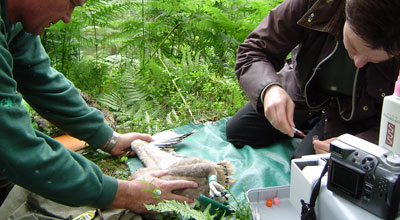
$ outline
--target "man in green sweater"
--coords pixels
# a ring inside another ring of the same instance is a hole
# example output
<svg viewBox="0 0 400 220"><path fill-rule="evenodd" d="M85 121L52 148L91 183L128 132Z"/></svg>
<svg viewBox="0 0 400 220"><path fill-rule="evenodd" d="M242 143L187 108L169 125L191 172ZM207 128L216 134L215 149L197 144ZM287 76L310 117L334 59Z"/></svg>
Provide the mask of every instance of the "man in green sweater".
<svg viewBox="0 0 400 220"><path fill-rule="evenodd" d="M115 156L120 156L129 151L131 142L136 139L153 140L150 135L137 133L119 134L113 131L108 125L104 123L103 116L98 110L88 107L73 84L61 74L49 66L49 59L40 42L38 35L42 33L45 28L61 20L66 23L70 21L72 13L75 7L83 5L86 0L5 0L0 3L1 10L0 25L0 132L0 171L2 192L3 197L7 195L7 180L51 200L71 206L91 206L100 208L109 207L128 209L138 213L147 211L143 204L156 204L158 201L152 193L146 190L150 182L152 189L157 187L162 191L161 199L192 202L192 199L177 195L171 192L176 189L197 187L196 182L186 181L164 181L158 178L165 175L167 171L154 172L143 177L147 183L141 180L123 181L103 174L97 166L80 155L66 149L57 141L32 128L29 114L21 103L22 97L41 115L67 133L77 138L86 141L92 148L101 148Z"/></svg>

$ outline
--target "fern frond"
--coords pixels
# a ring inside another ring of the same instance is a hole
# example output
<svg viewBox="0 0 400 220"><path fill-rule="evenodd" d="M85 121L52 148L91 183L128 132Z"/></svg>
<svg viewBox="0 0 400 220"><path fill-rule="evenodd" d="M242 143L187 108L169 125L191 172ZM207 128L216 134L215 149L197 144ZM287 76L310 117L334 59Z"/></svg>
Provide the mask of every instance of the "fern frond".
<svg viewBox="0 0 400 220"><path fill-rule="evenodd" d="M180 203L174 200L165 200L155 205L145 205L145 207L149 210L150 210L163 213L166 212L173 212L185 219L189 219L192 218L198 220L210 220L209 215L206 214L209 212L203 212L190 208L189 204L185 202L186 203Z"/></svg>
<svg viewBox="0 0 400 220"><path fill-rule="evenodd" d="M118 111L122 109L123 107L121 104L121 97L117 91L111 90L107 93L103 94L100 96L99 96L97 101L103 106L114 111Z"/></svg>

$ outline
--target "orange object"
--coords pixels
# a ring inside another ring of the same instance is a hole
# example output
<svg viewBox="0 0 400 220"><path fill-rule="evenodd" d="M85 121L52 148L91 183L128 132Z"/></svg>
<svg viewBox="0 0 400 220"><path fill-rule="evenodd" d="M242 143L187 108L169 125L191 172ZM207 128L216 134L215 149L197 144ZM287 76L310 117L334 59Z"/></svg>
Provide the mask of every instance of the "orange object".
<svg viewBox="0 0 400 220"><path fill-rule="evenodd" d="M268 207L272 207L273 202L272 199L267 199L266 202L266 206Z"/></svg>
<svg viewBox="0 0 400 220"><path fill-rule="evenodd" d="M73 151L77 151L82 149L86 146L86 142L73 137L67 134L54 138L56 140L63 144L64 147Z"/></svg>

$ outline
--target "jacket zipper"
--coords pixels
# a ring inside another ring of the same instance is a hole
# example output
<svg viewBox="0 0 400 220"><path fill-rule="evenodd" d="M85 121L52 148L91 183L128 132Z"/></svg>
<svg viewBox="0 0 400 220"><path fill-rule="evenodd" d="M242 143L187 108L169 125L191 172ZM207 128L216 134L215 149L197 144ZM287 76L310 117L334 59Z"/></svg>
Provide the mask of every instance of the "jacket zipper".
<svg viewBox="0 0 400 220"><path fill-rule="evenodd" d="M333 50L330 54L317 64L317 66L315 67L313 72L311 76L307 82L305 86L305 99L307 106L311 109L319 108L329 100L329 98L324 101L320 102L322 103L316 106L313 106L309 103L307 95L307 89L309 85L309 84L314 77L316 73L317 70L319 69L320 65L330 58L336 51L338 47L338 42L336 42L335 48Z"/></svg>
<svg viewBox="0 0 400 220"><path fill-rule="evenodd" d="M345 118L342 114L342 112L339 100L336 96L336 98L337 104L339 109L339 113L342 119L346 121L350 121L353 118L355 110L355 98L356 84L358 79L359 69L358 67L356 70L355 79L353 85L352 102L351 106L352 110L350 115L349 118Z"/></svg>
<svg viewBox="0 0 400 220"><path fill-rule="evenodd" d="M315 75L317 70L319 69L320 65L330 58L336 51L338 47L338 42L337 40L335 47L331 53L325 58L318 63L316 67L315 67L312 75L307 82L305 88L305 100L307 105L310 109L314 109L319 108L326 103L330 99L335 98L337 102L340 117L344 120L346 121L350 121L353 117L355 109L355 99L354 101L357 80L358 78L359 68L357 68L355 76L355 79L353 83L352 100L352 110L349 118L345 118L342 114L341 106L340 105L339 98L337 97L331 97L323 101L318 105L317 106L313 106L309 103L307 95L307 89L309 85L309 84Z"/></svg>

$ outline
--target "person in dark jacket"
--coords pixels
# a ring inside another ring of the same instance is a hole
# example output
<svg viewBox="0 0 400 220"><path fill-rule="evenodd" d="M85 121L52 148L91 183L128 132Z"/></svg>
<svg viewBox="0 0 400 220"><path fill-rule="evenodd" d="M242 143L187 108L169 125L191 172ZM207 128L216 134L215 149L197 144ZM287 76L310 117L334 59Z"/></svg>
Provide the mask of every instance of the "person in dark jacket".
<svg viewBox="0 0 400 220"><path fill-rule="evenodd" d="M259 25L238 48L235 70L239 83L251 101L241 109L228 121L226 131L228 140L238 147L249 144L253 147L265 147L280 139L295 136L294 128L308 133L294 153L295 158L306 154L325 153L329 151L329 143L336 137L345 133L353 134L373 143L378 144L379 126L383 98L393 93L394 84L399 72L400 33L399 18L400 2L395 0L286 0L272 10Z"/></svg>
<svg viewBox="0 0 400 220"><path fill-rule="evenodd" d="M172 190L198 187L194 181L166 181L159 179L168 171L160 171L148 174L138 179L130 181L120 180L102 173L99 167L81 155L66 149L59 142L32 128L28 111L21 103L23 99L42 116L72 136L85 141L94 149L100 148L115 156L122 156L129 151L131 142L136 139L152 141L152 137L147 134L134 133L120 134L113 131L104 121L101 112L93 108L89 108L73 84L60 73L49 66L49 59L40 42L39 34L43 32L45 28L61 20L66 23L70 21L74 8L83 5L87 0L5 0L0 2L0 141L0 194L4 199L10 188L10 181L30 191L57 202L71 206L87 206L101 208L111 207L131 210L135 212L148 212L143 204L157 204L160 200L149 190L157 188L162 192L160 199L193 202L193 199L174 194Z"/></svg>

